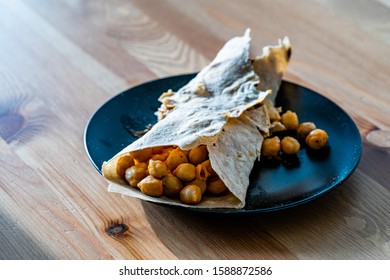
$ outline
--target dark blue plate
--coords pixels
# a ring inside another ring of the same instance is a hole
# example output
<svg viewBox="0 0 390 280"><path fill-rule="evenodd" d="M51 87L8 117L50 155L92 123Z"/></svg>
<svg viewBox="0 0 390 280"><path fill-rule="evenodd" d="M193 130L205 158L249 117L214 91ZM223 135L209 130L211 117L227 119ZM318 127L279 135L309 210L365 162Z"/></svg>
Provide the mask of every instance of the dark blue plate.
<svg viewBox="0 0 390 280"><path fill-rule="evenodd" d="M246 199L246 207L238 210L214 209L197 209L196 211L231 213L262 212L274 211L293 207L313 200L323 195L342 183L349 177L356 168L360 160L362 146L360 134L354 122L339 106L316 92L290 82L283 81L276 100L276 105L294 111L298 114L300 122L309 121L316 123L317 127L326 130L329 136L328 145L322 150L313 152L303 146L296 157L283 157L277 161L266 161L256 162L250 177L250 185ZM157 99L163 92L169 89L177 90L193 78L195 74L185 74L156 80L139 85L117 95L108 101L93 114L86 127L84 136L86 151L92 163L100 173L103 161L108 160L125 147L137 139L134 132L143 130L147 125L156 123L156 117L154 113L160 105Z"/></svg>

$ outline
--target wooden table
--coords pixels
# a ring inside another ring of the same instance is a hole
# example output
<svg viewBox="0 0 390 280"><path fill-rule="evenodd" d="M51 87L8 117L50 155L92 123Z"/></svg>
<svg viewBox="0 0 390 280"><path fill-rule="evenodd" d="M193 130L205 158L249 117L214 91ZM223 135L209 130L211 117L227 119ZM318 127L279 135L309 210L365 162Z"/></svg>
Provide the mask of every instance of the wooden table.
<svg viewBox="0 0 390 280"><path fill-rule="evenodd" d="M50 1L46 0L0 0L0 259L386 259L390 258L390 93L390 4L389 0L357 1L348 0L286 1L189 1L169 0L165 1L97 0ZM358 125L363 141L363 154L357 170L346 182L330 193L310 203L285 211L254 215L202 215L163 207L107 192L107 182L92 166L84 150L83 135L88 119L99 106L121 91L152 79L199 70L210 62L226 40L241 34L248 26L252 29L253 43L258 46L272 44L285 35L289 36L293 46L293 54L285 79L318 91L342 107Z"/></svg>

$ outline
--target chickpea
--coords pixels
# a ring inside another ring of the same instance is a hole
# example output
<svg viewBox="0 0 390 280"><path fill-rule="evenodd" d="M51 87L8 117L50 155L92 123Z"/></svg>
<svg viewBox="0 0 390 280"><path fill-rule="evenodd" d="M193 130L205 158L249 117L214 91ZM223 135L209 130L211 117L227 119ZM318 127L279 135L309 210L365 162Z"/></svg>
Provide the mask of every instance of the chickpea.
<svg viewBox="0 0 390 280"><path fill-rule="evenodd" d="M183 181L190 181L194 179L196 175L195 172L195 166L189 163L183 163L179 165L173 172L174 175Z"/></svg>
<svg viewBox="0 0 390 280"><path fill-rule="evenodd" d="M123 155L118 159L116 169L116 173L117 173L119 177L123 178L125 177L125 173L128 168L134 165L134 161L132 157L129 155Z"/></svg>
<svg viewBox="0 0 390 280"><path fill-rule="evenodd" d="M275 122L280 120L280 108L276 108L273 103L269 100L265 100L264 104L267 110L268 116L270 120L271 123Z"/></svg>
<svg viewBox="0 0 390 280"><path fill-rule="evenodd" d="M143 162L140 163L138 163L134 165L141 167L145 169L147 174L150 175L148 174L147 165L148 167L147 163Z"/></svg>
<svg viewBox="0 0 390 280"><path fill-rule="evenodd" d="M165 162L168 167L171 171L175 170L180 164L184 163L188 163L188 160L185 154L179 148L175 148L177 149L172 150L167 158Z"/></svg>
<svg viewBox="0 0 390 280"><path fill-rule="evenodd" d="M289 110L288 111L283 114L282 113L281 120L282 124L289 130L295 130L297 129L299 124L298 117L296 113Z"/></svg>
<svg viewBox="0 0 390 280"><path fill-rule="evenodd" d="M280 112L279 114L278 109L273 106L269 106L267 107L268 111L268 114L271 122L279 121L281 119Z"/></svg>
<svg viewBox="0 0 390 280"><path fill-rule="evenodd" d="M190 150L182 150L180 148L180 151L182 151L187 158L188 159L189 158L189 154Z"/></svg>
<svg viewBox="0 0 390 280"><path fill-rule="evenodd" d="M284 153L290 155L298 153L300 149L300 145L298 141L294 138L289 136L287 136L283 138L281 142L281 148Z"/></svg>
<svg viewBox="0 0 390 280"><path fill-rule="evenodd" d="M156 178L160 179L161 178L168 174L169 170L165 163L160 160L151 160L153 159L149 160L148 170L149 174Z"/></svg>
<svg viewBox="0 0 390 280"><path fill-rule="evenodd" d="M164 187L163 193L167 196L173 196L179 193L183 187L183 185L181 181L175 176L172 174L168 174L162 178L162 182Z"/></svg>
<svg viewBox="0 0 390 280"><path fill-rule="evenodd" d="M206 191L207 185L206 180L202 180L202 179L195 178L195 179L189 182L186 182L185 185L194 185L198 186L201 190L202 194Z"/></svg>
<svg viewBox="0 0 390 280"><path fill-rule="evenodd" d="M163 185L162 180L152 177L154 176L149 175L139 182L137 186L140 188L141 192L147 195L155 197L161 197L163 193Z"/></svg>
<svg viewBox="0 0 390 280"><path fill-rule="evenodd" d="M180 199L183 203L190 204L198 204L202 199L202 194L201 190L198 186L194 185L186 185L180 192Z"/></svg>
<svg viewBox="0 0 390 280"><path fill-rule="evenodd" d="M157 160L164 161L168 158L169 154L168 152L163 152L160 154L153 154L151 157L152 160Z"/></svg>
<svg viewBox="0 0 390 280"><path fill-rule="evenodd" d="M156 160L158 160L165 161L168 157L171 151L175 149L174 148L173 146L160 146L158 147L153 147L152 150L152 154L151 159Z"/></svg>
<svg viewBox="0 0 390 280"><path fill-rule="evenodd" d="M145 148L145 149L134 151L129 154L137 161L140 162L146 162L151 157L152 153L152 148Z"/></svg>
<svg viewBox="0 0 390 280"><path fill-rule="evenodd" d="M201 145L190 150L189 153L189 157L188 155L189 162L195 165L199 164L203 162L207 159L208 153L207 148L205 145Z"/></svg>
<svg viewBox="0 0 390 280"><path fill-rule="evenodd" d="M157 147L152 147L152 153L153 155L158 154L159 154L163 153L164 147L165 146L155 146Z"/></svg>
<svg viewBox="0 0 390 280"><path fill-rule="evenodd" d="M279 153L281 148L281 144L280 140L278 136L273 136L275 137L263 139L265 140L263 141L262 145L262 149L261 152L263 156L268 157L277 157Z"/></svg>
<svg viewBox="0 0 390 280"><path fill-rule="evenodd" d="M300 124L297 131L298 135L301 139L306 139L307 135L316 128L315 124L312 122L304 122Z"/></svg>
<svg viewBox="0 0 390 280"><path fill-rule="evenodd" d="M139 164L126 169L125 176L126 181L128 182L130 186L135 187L137 187L137 184L148 175L146 165Z"/></svg>
<svg viewBox="0 0 390 280"><path fill-rule="evenodd" d="M164 146L162 153L168 153L168 154L175 149L177 149L173 146L166 146L165 148Z"/></svg>
<svg viewBox="0 0 390 280"><path fill-rule="evenodd" d="M210 175L210 176L214 177L218 175L217 174L213 169L211 165L211 163L209 159L207 160L202 163L201 164L205 167L206 167L207 170Z"/></svg>
<svg viewBox="0 0 390 280"><path fill-rule="evenodd" d="M227 188L224 182L219 178L216 178L209 180L207 184L207 191L214 194L221 194L227 190Z"/></svg>
<svg viewBox="0 0 390 280"><path fill-rule="evenodd" d="M198 164L195 169L195 174L196 178L202 180L206 180L211 174L209 173L205 164Z"/></svg>
<svg viewBox="0 0 390 280"><path fill-rule="evenodd" d="M306 138L306 144L311 148L316 150L319 149L323 148L326 144L328 140L328 137L327 132L321 129L314 129L314 130L310 132Z"/></svg>
<svg viewBox="0 0 390 280"><path fill-rule="evenodd" d="M275 133L285 131L287 130L285 126L281 123L279 121L275 121L277 122L272 123L271 128L270 126L269 131L271 135Z"/></svg>

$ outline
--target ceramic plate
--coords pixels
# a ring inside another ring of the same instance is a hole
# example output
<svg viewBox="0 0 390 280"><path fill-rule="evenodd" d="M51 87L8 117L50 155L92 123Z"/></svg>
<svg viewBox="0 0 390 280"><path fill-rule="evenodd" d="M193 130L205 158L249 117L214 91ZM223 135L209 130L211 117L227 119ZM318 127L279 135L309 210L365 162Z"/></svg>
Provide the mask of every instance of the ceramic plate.
<svg viewBox="0 0 390 280"><path fill-rule="evenodd" d="M356 168L360 159L362 146L360 134L353 120L338 106L330 100L311 90L290 82L283 81L276 100L276 105L294 111L298 114L300 122L309 121L316 123L317 127L326 130L329 136L328 145L320 151L314 152L303 147L296 157L283 158L277 161L264 161L256 162L250 177L250 185L246 199L246 207L238 210L214 209L196 209L196 211L209 212L237 213L250 212L269 212L293 207L313 200L323 195L343 183L352 173ZM177 90L193 78L195 74L186 74L156 80L139 85L117 95L108 101L93 114L88 123L85 130L85 145L87 153L92 163L100 173L103 161L108 160L125 147L137 139L134 132L144 130L146 126L154 124L156 120L154 113L160 105L157 99L163 92L169 89Z"/></svg>

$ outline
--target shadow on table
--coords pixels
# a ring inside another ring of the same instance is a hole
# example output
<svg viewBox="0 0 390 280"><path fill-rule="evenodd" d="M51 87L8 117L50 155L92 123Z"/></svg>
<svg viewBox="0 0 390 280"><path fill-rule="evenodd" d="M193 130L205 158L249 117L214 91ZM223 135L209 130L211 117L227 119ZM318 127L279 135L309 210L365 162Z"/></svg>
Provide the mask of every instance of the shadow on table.
<svg viewBox="0 0 390 280"><path fill-rule="evenodd" d="M16 221L11 220L9 216L0 208L0 260L44 260L53 259L57 256L52 255L49 251L45 250L39 243L39 242L32 237L22 228L19 225Z"/></svg>
<svg viewBox="0 0 390 280"><path fill-rule="evenodd" d="M142 204L149 222L156 234L168 249L180 259L295 259L299 258L320 259L329 259L332 253L326 251L332 250L329 246L330 239L342 236L341 232L345 226L345 218L353 207L352 203L354 194L353 186L347 182L331 192L312 202L290 209L271 213L249 214L213 214L194 212L152 204L144 202Z"/></svg>

